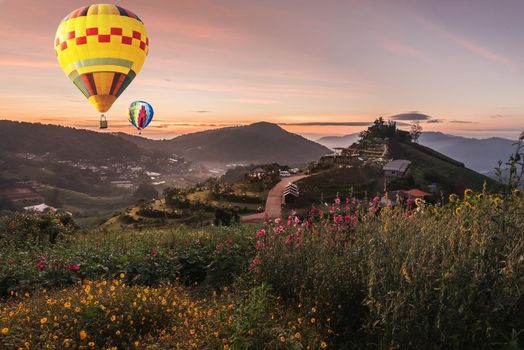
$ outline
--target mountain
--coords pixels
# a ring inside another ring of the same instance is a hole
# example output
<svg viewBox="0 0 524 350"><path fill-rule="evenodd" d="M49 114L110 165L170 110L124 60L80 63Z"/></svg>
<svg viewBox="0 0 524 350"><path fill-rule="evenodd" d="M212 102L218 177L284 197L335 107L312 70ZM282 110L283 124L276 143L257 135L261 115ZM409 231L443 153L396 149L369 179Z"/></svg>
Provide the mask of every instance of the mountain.
<svg viewBox="0 0 524 350"><path fill-rule="evenodd" d="M493 174L499 160L506 161L515 148L514 145L515 141L503 138L495 137L484 139L469 138L445 134L438 132L425 132L420 136L419 143L433 149L462 162L468 167L484 174Z"/></svg>
<svg viewBox="0 0 524 350"><path fill-rule="evenodd" d="M505 161L514 150L513 141L508 139L496 137L482 139L470 138L446 134L439 132L423 132L419 139L419 143L463 163L468 167L480 173L493 176L494 170L499 160ZM358 134L350 134L345 136L331 136L320 138L317 142L329 148L342 147L347 147L358 139Z"/></svg>
<svg viewBox="0 0 524 350"><path fill-rule="evenodd" d="M137 157L142 153L137 145L118 136L68 127L35 123L20 122L0 120L0 151L12 153L31 153L40 154L49 152L55 154L59 159L66 160L76 160L83 159L93 161L104 160L110 158L120 158L124 157L132 159Z"/></svg>
<svg viewBox="0 0 524 350"><path fill-rule="evenodd" d="M319 139L316 142L325 146L332 149L334 148L341 147L348 147L359 139L359 133L352 133L354 134L350 134L343 136L326 136Z"/></svg>
<svg viewBox="0 0 524 350"><path fill-rule="evenodd" d="M230 127L205 131L183 135L170 140L150 140L135 136L122 135L125 139L133 142L140 147L152 150L154 149L174 153L192 161L225 163L268 163L277 162L283 164L301 164L318 159L323 155L331 152L328 148L305 138L299 135L288 132L275 124L264 122L260 122L245 126Z"/></svg>

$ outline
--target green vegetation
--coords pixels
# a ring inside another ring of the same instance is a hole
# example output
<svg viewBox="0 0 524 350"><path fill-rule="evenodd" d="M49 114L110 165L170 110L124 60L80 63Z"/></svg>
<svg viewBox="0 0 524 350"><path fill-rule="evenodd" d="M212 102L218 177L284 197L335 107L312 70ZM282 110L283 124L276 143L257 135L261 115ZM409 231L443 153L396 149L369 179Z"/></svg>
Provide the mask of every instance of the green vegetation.
<svg viewBox="0 0 524 350"><path fill-rule="evenodd" d="M373 348L402 348L491 349L505 347L515 349L524 346L524 293L524 196L517 190L505 196L467 190L462 200L453 195L446 206L404 203L394 208L382 208L377 198L365 204L354 198L336 199L333 204L310 211L302 221L295 217L270 222L265 226L239 226L110 232L68 232L58 235L55 243L48 239L24 240L12 232L31 232L34 220L23 220L3 232L0 250L0 291L3 296L0 315L1 344L8 348L22 346L28 341L31 348L59 347L68 342L72 348L83 346L97 349L138 347L148 349L185 348L278 349L323 348L350 349ZM48 292L38 292L44 286Z"/></svg>

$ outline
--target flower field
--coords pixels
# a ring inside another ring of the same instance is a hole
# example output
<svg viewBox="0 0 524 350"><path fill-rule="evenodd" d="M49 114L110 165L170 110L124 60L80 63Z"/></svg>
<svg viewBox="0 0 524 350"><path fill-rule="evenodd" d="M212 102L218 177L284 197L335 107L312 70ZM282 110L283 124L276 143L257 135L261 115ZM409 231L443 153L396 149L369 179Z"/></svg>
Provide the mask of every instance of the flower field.
<svg viewBox="0 0 524 350"><path fill-rule="evenodd" d="M54 242L41 238L30 240L38 230L26 229L21 241L13 231L3 230L0 252L0 348L11 349L359 349L365 348L410 349L521 349L524 344L524 197L518 190L504 196L467 190L462 197L452 196L446 206L430 205L419 200L403 202L395 207L385 207L378 198L363 200L341 197L329 205L311 209L306 216L285 218L254 226L124 232L57 233L46 223ZM26 217L5 227L32 227Z"/></svg>

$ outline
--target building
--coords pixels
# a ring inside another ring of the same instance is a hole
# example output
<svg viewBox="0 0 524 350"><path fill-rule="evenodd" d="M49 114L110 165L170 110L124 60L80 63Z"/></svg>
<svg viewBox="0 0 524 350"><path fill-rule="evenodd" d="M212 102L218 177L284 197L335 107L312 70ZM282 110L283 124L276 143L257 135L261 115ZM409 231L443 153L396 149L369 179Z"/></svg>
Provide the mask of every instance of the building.
<svg viewBox="0 0 524 350"><path fill-rule="evenodd" d="M402 159L397 159L387 163L383 168L384 176L389 177L404 177L406 174L411 163L411 161Z"/></svg>
<svg viewBox="0 0 524 350"><path fill-rule="evenodd" d="M43 212L49 211L56 212L57 210L56 208L49 206L44 203L41 203L41 204L30 206L24 207L24 210L28 211Z"/></svg>
<svg viewBox="0 0 524 350"><path fill-rule="evenodd" d="M110 184L118 188L133 188L134 186L132 182L128 180L114 180L116 181L111 181Z"/></svg>
<svg viewBox="0 0 524 350"><path fill-rule="evenodd" d="M19 187L9 187L0 189L0 196L8 200L16 205L32 205L44 202L44 198L38 193L31 188Z"/></svg>
<svg viewBox="0 0 524 350"><path fill-rule="evenodd" d="M259 166L252 169L249 176L254 179L261 179L267 175L267 171L263 168Z"/></svg>
<svg viewBox="0 0 524 350"><path fill-rule="evenodd" d="M419 198L423 199L423 198L431 196L431 193L428 193L423 191L419 189L409 189L411 190L407 190L401 191L403 195L404 195L409 198Z"/></svg>

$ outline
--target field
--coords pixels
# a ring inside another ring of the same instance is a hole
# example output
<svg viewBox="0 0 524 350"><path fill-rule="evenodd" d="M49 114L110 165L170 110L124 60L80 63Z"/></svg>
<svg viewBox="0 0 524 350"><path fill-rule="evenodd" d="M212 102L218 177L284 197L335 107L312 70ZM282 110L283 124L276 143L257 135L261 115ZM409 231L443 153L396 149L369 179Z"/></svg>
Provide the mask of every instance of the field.
<svg viewBox="0 0 524 350"><path fill-rule="evenodd" d="M305 349L518 349L524 346L524 198L517 190L505 196L467 190L462 198L451 196L449 205L441 206L407 202L394 208L381 207L377 198L365 203L352 198L337 198L331 203L313 210L302 220L292 217L260 225L220 227L79 232L67 218L21 214L4 221L1 228L0 267L0 347L7 349Z"/></svg>

